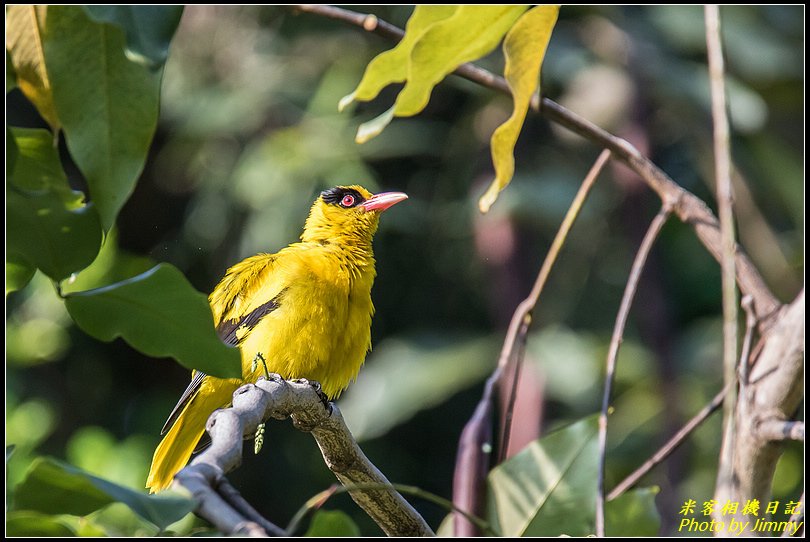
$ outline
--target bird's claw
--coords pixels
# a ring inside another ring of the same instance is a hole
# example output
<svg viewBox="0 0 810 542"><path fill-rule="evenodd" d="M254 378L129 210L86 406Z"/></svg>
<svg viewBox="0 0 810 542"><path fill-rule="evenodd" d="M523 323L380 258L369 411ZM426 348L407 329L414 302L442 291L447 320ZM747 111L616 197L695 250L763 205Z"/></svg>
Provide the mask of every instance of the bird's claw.
<svg viewBox="0 0 810 542"><path fill-rule="evenodd" d="M314 390L318 396L327 411L331 416L332 410L331 401L330 403L328 396L323 392L321 384L317 381L311 381L305 378L295 379L295 382L310 385Z"/></svg>

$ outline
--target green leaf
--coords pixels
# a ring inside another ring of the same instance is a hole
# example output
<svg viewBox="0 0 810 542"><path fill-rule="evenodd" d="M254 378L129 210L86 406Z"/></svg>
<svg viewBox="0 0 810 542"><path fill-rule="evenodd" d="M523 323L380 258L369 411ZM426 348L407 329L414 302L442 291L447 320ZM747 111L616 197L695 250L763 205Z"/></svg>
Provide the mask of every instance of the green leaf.
<svg viewBox="0 0 810 542"><path fill-rule="evenodd" d="M16 449L16 445L12 444L6 446L5 459L7 463L11 457Z"/></svg>
<svg viewBox="0 0 810 542"><path fill-rule="evenodd" d="M6 520L6 537L73 537L78 534L58 517L29 511L13 511L8 513Z"/></svg>
<svg viewBox="0 0 810 542"><path fill-rule="evenodd" d="M542 437L530 444L523 450L491 471L488 477L488 521L504 536L585 536L594 532L596 480L597 476L597 414Z"/></svg>
<svg viewBox="0 0 810 542"><path fill-rule="evenodd" d="M5 291L6 295L13 291L20 290L28 284L36 271L36 267L28 262L22 255L15 253L9 253L7 250L6 259L6 282Z"/></svg>
<svg viewBox="0 0 810 542"><path fill-rule="evenodd" d="M7 237L7 261L17 268L14 276L18 286L24 280L30 266L35 266L57 282L90 264L98 252L102 234L99 218L93 205L83 205L84 194L72 190L69 186L56 150L53 145L53 136L48 130L12 128L11 133L17 148L16 160L6 189Z"/></svg>
<svg viewBox="0 0 810 542"><path fill-rule="evenodd" d="M94 23L79 6L49 6L44 44L45 57L53 88L54 102L65 132L68 149L88 183L91 198L98 210L104 229L110 229L119 211L132 192L143 167L157 123L161 70L153 73L141 65L131 61L124 55L125 39L123 30L115 25Z"/></svg>
<svg viewBox="0 0 810 542"><path fill-rule="evenodd" d="M335 537L357 537L361 534L359 529L353 520L345 512L338 510L318 510L313 517L309 529L304 535L307 537L320 537L324 538Z"/></svg>
<svg viewBox="0 0 810 542"><path fill-rule="evenodd" d="M153 70L162 66L167 59L170 43L180 21L184 6L133 6L87 5L82 7L94 21L116 24L125 31L127 44L126 54L129 59Z"/></svg>
<svg viewBox="0 0 810 542"><path fill-rule="evenodd" d="M655 497L659 491L659 487L637 488L627 492L615 499L605 503L605 522L606 536L627 537L650 537L657 536L660 528L660 517L655 502Z"/></svg>
<svg viewBox="0 0 810 542"><path fill-rule="evenodd" d="M500 191L506 187L514 175L514 148L524 122L532 97L539 86L540 69L559 11L559 5L540 5L526 12L508 32L504 42L505 66L505 77L513 96L514 104L513 113L507 121L496 129L491 138L491 151L496 177L479 201L480 212L487 212L496 199Z"/></svg>
<svg viewBox="0 0 810 542"><path fill-rule="evenodd" d="M443 336L392 337L375 345L363 370L364 377L353 384L351 393L341 396L339 406L355 438L359 441L379 437L422 411L443 403L447 398L485 379L492 369L492 359L497 356L499 345L493 337ZM388 391L384 394L378 393L381 386Z"/></svg>
<svg viewBox="0 0 810 542"><path fill-rule="evenodd" d="M414 10L406 25L404 37L394 48L379 54L369 63L360 82L354 92L340 100L338 110L342 111L353 101L369 101L374 99L382 89L390 84L403 82L407 79L410 54L414 46L427 30L437 22L449 17L457 10L459 6L423 5L417 5Z"/></svg>
<svg viewBox="0 0 810 542"><path fill-rule="evenodd" d="M241 357L238 349L230 347L220 341L215 331L213 317L206 296L194 289L180 271L168 264L161 264L135 277L103 288L68 294L65 299L67 309L80 328L98 340L111 341L119 336L136 349L151 357L172 357L189 369L196 369L221 378L241 378Z"/></svg>
<svg viewBox="0 0 810 542"><path fill-rule="evenodd" d="M395 108L395 116L411 116L421 112L428 102L433 87L460 65L480 58L494 49L518 17L528 8L524 5L489 6L475 5L462 5L450 17L440 21L430 27L414 46L411 55L406 84L396 99Z"/></svg>
<svg viewBox="0 0 810 542"><path fill-rule="evenodd" d="M51 458L38 458L33 461L24 480L17 486L15 494L15 509L32 511L50 514L86 515L111 503L120 502L126 505L140 516L162 529L177 521L193 510L197 504L192 500L175 494L147 495L94 476L74 467Z"/></svg>
<svg viewBox="0 0 810 542"><path fill-rule="evenodd" d="M154 267L155 263L152 259L130 253L118 247L118 228L112 228L105 237L103 245L94 261L87 267L67 281L62 284L62 292L66 294L98 288L128 279L145 272Z"/></svg>
<svg viewBox="0 0 810 542"><path fill-rule="evenodd" d="M366 142L380 134L384 129L393 120L394 114L394 107L390 107L387 111L370 121L364 123L359 126L355 137L355 141L361 144Z"/></svg>
<svg viewBox="0 0 810 542"><path fill-rule="evenodd" d="M13 5L6 8L6 44L7 52L6 91L9 92L9 66L13 66L16 84L22 92L34 105L44 120L56 131L60 128L60 122L54 104L52 86L46 66L46 60L43 54L43 32L49 7L43 5Z"/></svg>

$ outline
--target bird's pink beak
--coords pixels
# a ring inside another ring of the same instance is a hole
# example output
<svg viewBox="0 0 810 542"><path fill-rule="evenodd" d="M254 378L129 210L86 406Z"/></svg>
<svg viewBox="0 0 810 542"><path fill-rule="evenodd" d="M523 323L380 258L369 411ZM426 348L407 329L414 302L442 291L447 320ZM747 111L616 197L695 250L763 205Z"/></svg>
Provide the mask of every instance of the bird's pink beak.
<svg viewBox="0 0 810 542"><path fill-rule="evenodd" d="M366 211L383 211L399 202L408 198L407 194L400 192L386 192L373 195L373 196L360 205Z"/></svg>

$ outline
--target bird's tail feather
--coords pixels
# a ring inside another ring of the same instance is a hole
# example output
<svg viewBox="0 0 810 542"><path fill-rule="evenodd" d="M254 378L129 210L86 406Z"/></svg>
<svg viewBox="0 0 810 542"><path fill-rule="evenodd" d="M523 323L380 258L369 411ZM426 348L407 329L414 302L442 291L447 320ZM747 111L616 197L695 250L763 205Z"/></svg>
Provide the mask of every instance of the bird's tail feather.
<svg viewBox="0 0 810 542"><path fill-rule="evenodd" d="M204 433L206 421L213 411L224 406L230 401L233 390L219 390L215 393L198 393L185 407L183 411L161 441L155 451L146 484L152 494L167 488L171 483L175 474L185 466L192 454L198 442Z"/></svg>

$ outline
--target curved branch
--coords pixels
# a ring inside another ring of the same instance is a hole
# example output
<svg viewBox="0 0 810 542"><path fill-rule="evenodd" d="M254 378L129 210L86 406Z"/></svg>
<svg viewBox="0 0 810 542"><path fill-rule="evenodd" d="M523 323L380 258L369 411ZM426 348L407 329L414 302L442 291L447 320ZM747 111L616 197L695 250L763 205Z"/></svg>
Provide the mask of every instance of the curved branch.
<svg viewBox="0 0 810 542"><path fill-rule="evenodd" d="M664 205L652 221L644 237L634 260L617 316L606 362L606 372L601 411L599 418L599 428L598 437L599 449L597 483L596 516L596 536L605 537L605 463L606 457L608 413L613 381L615 377L616 365L619 350L623 337L625 326L641 275L652 247L660 232L671 214L671 206Z"/></svg>
<svg viewBox="0 0 810 542"><path fill-rule="evenodd" d="M263 518L230 486L224 475L241 464L243 437L253 435L260 422L271 417L281 419L292 417L294 424L298 429L312 433L329 468L344 485L358 486L371 484L390 487L386 490L350 490L351 498L390 536L431 536L433 532L416 510L394 489L382 473L366 458L349 431L338 408L330 403L331 412L325 408L315 388L305 380L285 381L275 374L272 380L261 379L256 383L243 386L234 393L232 407L215 411L209 419L206 428L212 440L212 445L175 476L174 484L189 490L200 503L196 513L209 521L226 534L285 535L284 531Z"/></svg>

